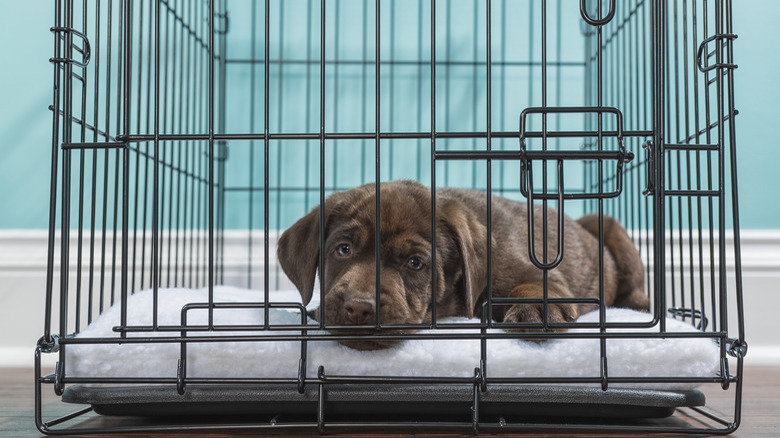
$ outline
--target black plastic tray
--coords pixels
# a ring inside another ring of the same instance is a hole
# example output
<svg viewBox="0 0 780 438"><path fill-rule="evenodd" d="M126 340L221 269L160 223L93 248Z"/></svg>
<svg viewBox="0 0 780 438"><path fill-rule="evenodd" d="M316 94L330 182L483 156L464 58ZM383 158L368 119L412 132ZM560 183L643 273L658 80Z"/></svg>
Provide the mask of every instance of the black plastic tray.
<svg viewBox="0 0 780 438"><path fill-rule="evenodd" d="M151 417L168 416L239 415L266 416L270 418L310 418L317 415L319 403L318 385L308 385L302 395L295 386L279 385L257 386L222 385L188 385L183 395L178 394L174 386L108 386L74 385L66 388L63 398L65 402L92 405L95 412L102 415ZM607 391L589 387L505 385L495 385L479 395L480 418L505 419L531 417L611 418L620 419L664 418L673 414L678 407L704 406L706 397L699 391L668 391L633 389L611 389ZM328 384L322 386L326 415L331 419L347 418L351 421L362 419L368 421L372 419L416 421L443 421L470 417L474 399L473 387L448 385L388 385Z"/></svg>

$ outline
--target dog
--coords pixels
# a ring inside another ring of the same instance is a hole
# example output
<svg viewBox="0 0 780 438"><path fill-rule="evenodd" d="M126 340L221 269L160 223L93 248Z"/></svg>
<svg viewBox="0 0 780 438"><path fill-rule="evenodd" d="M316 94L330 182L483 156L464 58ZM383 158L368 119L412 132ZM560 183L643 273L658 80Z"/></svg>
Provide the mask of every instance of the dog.
<svg viewBox="0 0 780 438"><path fill-rule="evenodd" d="M433 295L435 299L436 317L459 316L473 317L480 312L488 293L488 258L487 193L474 190L449 188L437 189L435 199L435 259L432 254L432 190L414 181L402 180L380 183L379 265L380 269L379 321L381 325L422 324L431 322ZM360 336L374 333L413 333L413 329L377 329L375 228L376 224L376 185L372 183L329 196L324 202L324 266L320 266L320 206L316 207L284 232L278 242L277 254L281 267L300 292L304 305L311 300L318 270L324 292L324 319L326 326L363 326L337 333ZM494 305L492 316L495 321L543 323L543 271L534 265L529 257L527 204L492 195L492 297L536 298L532 303ZM564 215L564 250L560 263L547 271L548 298L599 297L599 221L597 215L588 215L576 221ZM603 215L603 284L605 305L648 311L649 301L644 289L644 270L640 255L623 227L613 218ZM555 324L571 322L598 305L585 303L547 302L547 322ZM558 211L550 208L548 212L547 263L558 257ZM537 260L543 262L543 206L534 204L534 250ZM366 335L365 339L341 341L346 346L361 350L387 348L399 341L373 340ZM540 324L533 328L512 328L517 331L540 331ZM319 321L321 309L315 309L309 315ZM553 329L547 326L547 331L566 331L560 325ZM431 290L433 274L437 291Z"/></svg>

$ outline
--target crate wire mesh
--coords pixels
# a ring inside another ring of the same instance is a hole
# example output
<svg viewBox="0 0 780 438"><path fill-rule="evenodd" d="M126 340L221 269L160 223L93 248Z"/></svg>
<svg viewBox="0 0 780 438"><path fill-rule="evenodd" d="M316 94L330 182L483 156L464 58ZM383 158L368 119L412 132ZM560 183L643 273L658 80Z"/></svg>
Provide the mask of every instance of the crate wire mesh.
<svg viewBox="0 0 780 438"><path fill-rule="evenodd" d="M575 217L592 212L614 216L626 226L644 259L654 321L664 334L666 313L695 325L721 346L721 376L693 381L720 386L734 394L733 412L726 417L698 407L689 410L702 424L563 425L522 422L497 425L479 418L479 390L492 385L490 376L480 372L466 384L474 388L473 418L457 427L511 430L564 427L671 432L731 432L739 425L743 358L746 348L743 325L734 122L732 1L728 0L492 1L312 1L62 0L55 2L51 197L45 327L36 352L36 420L45 433L84 433L78 425L59 429L90 410L44 422L42 387L51 385L58 396L73 383L120 383L109 379L69 378L65 361L67 344L120 341L73 338L112 304L124 306L133 292L151 288L155 295L151 327L130 326L123 311L119 334L125 343L128 333L173 332L151 342L176 342L175 329L158 325L157 290L161 287L209 287L209 331L215 331L213 285L232 284L257 289L268 303L269 291L289 286L273 258L277 234L332 193L368 182L410 178L434 187L469 186L514 199L547 204ZM315 420L303 423L256 423L252 427L312 427L327 431L328 422L322 402ZM54 375L41 375L40 355L60 355ZM731 244L736 266L732 285L725 272ZM302 376L301 383L322 390L323 376ZM606 365L592 380L607 388L611 382ZM184 389L190 379L182 371L169 383ZM301 331L301 340L316 341L328 338ZM736 372L730 371L728 355L735 357ZM536 338L555 338L559 333L539 333ZM138 378L128 383L157 383Z"/></svg>

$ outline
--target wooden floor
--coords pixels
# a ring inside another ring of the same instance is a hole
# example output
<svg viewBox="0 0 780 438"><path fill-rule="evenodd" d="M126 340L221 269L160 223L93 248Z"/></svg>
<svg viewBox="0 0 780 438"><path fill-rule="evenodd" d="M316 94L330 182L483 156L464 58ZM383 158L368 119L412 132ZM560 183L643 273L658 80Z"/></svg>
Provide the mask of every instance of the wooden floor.
<svg viewBox="0 0 780 438"><path fill-rule="evenodd" d="M758 367L747 367L745 374L742 423L738 430L733 436L745 438L780 437L780 368ZM24 369L0 369L0 437L39 437L43 435L34 427L34 378L32 370ZM705 388L708 406L725 413L724 417L729 419L733 408L733 394L714 388ZM65 405L53 396L46 396L44 400L44 413L55 416L65 415L74 411L72 406ZM561 437L566 436L589 437L629 436L625 433L615 434L593 434L532 433L525 435L512 435L530 437ZM257 431L213 431L194 434L199 437L257 436ZM113 434L109 436L150 436L181 437L195 435L184 430L167 434L137 434L133 435ZM122 425L124 420L118 420L108 417L97 417L85 421L95 424L105 425L109 424ZM682 411L672 418L680 424L686 423L694 423L698 421ZM474 436L472 435L448 435L444 433L420 433L412 435L391 434L395 437L408 436ZM674 435L657 435L635 434L631 437L654 436L670 437ZM380 433L370 433L362 436L371 437L384 436ZM51 393L51 387L47 385L44 389ZM291 437L299 435L283 434L282 436Z"/></svg>

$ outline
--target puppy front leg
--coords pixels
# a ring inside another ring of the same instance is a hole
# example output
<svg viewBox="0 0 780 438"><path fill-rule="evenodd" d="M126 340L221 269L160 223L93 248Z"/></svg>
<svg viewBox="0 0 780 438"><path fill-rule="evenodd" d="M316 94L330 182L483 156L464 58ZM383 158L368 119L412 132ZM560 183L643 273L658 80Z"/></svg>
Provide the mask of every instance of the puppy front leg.
<svg viewBox="0 0 780 438"><path fill-rule="evenodd" d="M502 322L519 322L540 323L544 322L544 303L517 304L513 305L503 314ZM547 303L547 323L563 323L575 321L579 317L578 305L569 303ZM543 282L534 282L519 285L512 289L508 296L516 298L526 298L543 299ZM548 298L572 298L573 295L566 286L554 281L548 281ZM513 331L540 331L540 328L520 328L509 330ZM547 330L561 332L567 330L562 328L556 328Z"/></svg>

